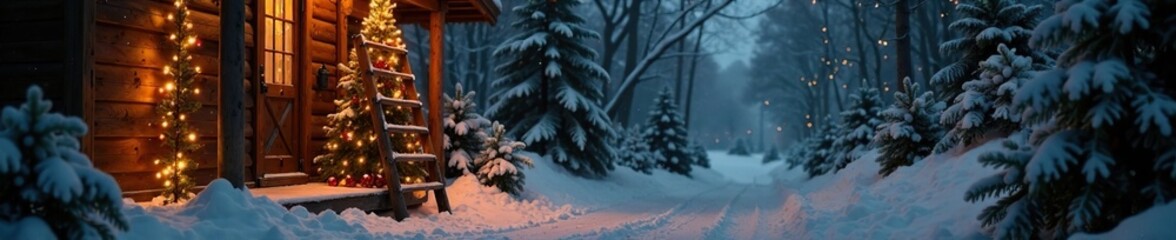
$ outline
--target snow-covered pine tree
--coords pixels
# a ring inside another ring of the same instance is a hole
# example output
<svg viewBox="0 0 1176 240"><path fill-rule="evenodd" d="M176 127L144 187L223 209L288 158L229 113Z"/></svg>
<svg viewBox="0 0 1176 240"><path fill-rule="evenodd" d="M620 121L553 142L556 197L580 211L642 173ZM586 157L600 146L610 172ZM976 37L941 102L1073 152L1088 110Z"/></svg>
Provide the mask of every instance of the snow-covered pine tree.
<svg viewBox="0 0 1176 240"><path fill-rule="evenodd" d="M655 99L653 106L646 123L647 127L644 134L645 140L649 143L652 153L660 157L656 163L657 167L661 168L673 173L690 176L694 157L689 145L684 121L678 111L672 91L667 85Z"/></svg>
<svg viewBox="0 0 1176 240"><path fill-rule="evenodd" d="M1039 125L1025 144L1033 150L1020 149L994 153L989 162L1005 170L1002 174L976 182L968 194L969 199L1000 198L980 216L988 226L995 226L997 238L1063 238L1077 232L1098 232L1111 229L1122 221L1157 204L1171 202L1176 196L1176 141L1172 119L1176 117L1176 85L1171 84L1176 77L1172 62L1176 60L1175 16L1176 2L1131 0L1109 1L1062 0L1056 4L1057 14L1046 19L1034 30L1032 45L1045 48L1064 48L1056 66L1024 84L1014 97L1014 103L1025 108L1025 123Z"/></svg>
<svg viewBox="0 0 1176 240"><path fill-rule="evenodd" d="M750 151L748 147L747 141L743 138L737 138L733 146L727 153L731 155L744 156L750 156Z"/></svg>
<svg viewBox="0 0 1176 240"><path fill-rule="evenodd" d="M992 133L1003 136L1020 129L1021 109L1012 104L1012 97L1024 82L1029 81L1032 76L1031 72L1033 63L1030 57L1022 56L1017 54L1017 49L1010 49L1002 43L998 48L998 52L979 64L981 73L978 79L971 80L963 84L964 92L956 96L953 104L946 108L940 118L940 124L948 130L946 134L935 146L935 151L941 153L960 145L966 146L976 143L988 134Z"/></svg>
<svg viewBox="0 0 1176 240"><path fill-rule="evenodd" d="M792 145L788 148L785 154L785 159L789 170L794 169L799 166L803 166L807 157L810 153L810 149L806 148L809 144L817 138L811 137L807 137Z"/></svg>
<svg viewBox="0 0 1176 240"><path fill-rule="evenodd" d="M1046 64L1050 57L1040 51L1032 51L1027 42L1032 34L1031 30L1042 16L1045 8L1041 5L1026 6L1014 0L964 0L955 7L960 17L948 27L960 34L960 37L940 44L940 51L946 56L956 56L957 61L942 68L932 76L931 84L935 86L939 101L949 102L965 90L961 89L965 82L977 78L978 64L997 51L998 46L1003 44L1013 49L1020 49L1024 55L1031 57L1034 63Z"/></svg>
<svg viewBox="0 0 1176 240"><path fill-rule="evenodd" d="M613 144L617 147L616 151L617 157L617 165L630 168L635 171L647 174L651 174L654 166L660 156L653 154L650 150L649 143L646 142L640 130L641 126L635 126L627 129L618 125L614 131L618 133L618 137L614 139Z"/></svg>
<svg viewBox="0 0 1176 240"><path fill-rule="evenodd" d="M574 174L586 177L602 177L613 169L614 149L608 143L615 135L610 118L599 105L603 97L600 87L608 80L608 73L595 62L596 53L585 43L585 39L598 38L598 34L582 26L584 19L578 15L575 9L581 1L530 1L512 10L521 18L511 25L521 33L510 38L495 50L494 55L507 61L495 69L503 76L492 84L496 91L487 115L512 127L507 135L519 137L537 152L549 156L564 168Z"/></svg>
<svg viewBox="0 0 1176 240"><path fill-rule="evenodd" d="M328 141L323 147L324 153L314 158L319 172L325 177L336 177L341 181L347 177L357 180L365 174L378 175L383 171L383 160L378 159L378 139L376 134L386 134L379 130L370 120L368 107L371 96L366 96L360 73L355 71L359 66L356 50L352 48L347 64L339 64L338 69L343 76L338 80L335 103L337 112L327 116L328 124L322 128L327 132ZM393 14L396 4L391 0L371 0L368 7L373 10L363 19L361 32L367 40L398 47L404 47L401 30L396 26L396 20ZM416 134L390 134L395 153L415 153L424 152ZM424 168L414 162L398 163L399 174L413 182L423 181L423 177L427 174ZM408 59L399 59L392 53L372 51L375 67L385 68L396 65ZM386 109L385 114L390 123L407 124L412 118L409 109ZM389 79L377 84L378 91L385 96L400 99L404 97L398 84L391 84Z"/></svg>
<svg viewBox="0 0 1176 240"><path fill-rule="evenodd" d="M128 225L122 214L122 199L120 187L111 176L94 168L89 158L81 152L79 138L87 132L87 127L81 119L48 112L52 106L51 102L43 99L43 93L39 87L33 86L27 90L27 101L18 108L5 107L0 118L0 225L10 225L0 228L0 235L17 239L42 239L54 236L59 239L115 239L114 231L127 229Z"/></svg>
<svg viewBox="0 0 1176 240"><path fill-rule="evenodd" d="M526 146L524 143L507 139L504 136L505 131L504 126L495 121L491 127L491 135L485 138L485 142L484 149L476 161L477 169L477 177L482 184L486 186L494 186L498 188L502 191L513 195L517 195L522 192L525 179L525 175L520 169L524 167L533 167L532 161L529 157L516 153Z"/></svg>
<svg viewBox="0 0 1176 240"><path fill-rule="evenodd" d="M465 93L460 83L456 85L455 93L452 97L447 94L443 95L443 106L444 144L445 153L448 160L447 177L456 177L477 171L473 167L474 158L482 151L484 139L486 138L485 127L489 127L491 122L476 112L476 105L474 101L475 91Z"/></svg>
<svg viewBox="0 0 1176 240"><path fill-rule="evenodd" d="M805 140L805 153L802 157L803 168L810 178L822 175L833 170L836 163L834 146L837 139L841 134L839 129L833 124L833 120L827 117L824 123L820 125L814 135Z"/></svg>
<svg viewBox="0 0 1176 240"><path fill-rule="evenodd" d="M906 78L903 83L908 92L895 92L894 96L895 100L891 106L878 115L885 121L877 127L877 131L874 140L880 154L876 160L881 166L879 174L886 177L899 167L911 165L918 159L929 155L932 151L932 143L942 135L942 131L937 123L936 118L942 107L935 99L932 92L928 91L914 97L920 90L919 85Z"/></svg>
<svg viewBox="0 0 1176 240"><path fill-rule="evenodd" d="M835 163L830 170L835 171L840 170L870 149L870 144L873 140L876 127L883 122L879 117L883 103L877 89L869 87L860 87L858 92L850 96L850 104L846 110L840 113L841 119L838 132L843 133L838 135L834 144L832 157Z"/></svg>
<svg viewBox="0 0 1176 240"><path fill-rule="evenodd" d="M702 144L697 141L690 141L689 146L692 159L692 164L705 168L711 168L709 155L706 148Z"/></svg>
<svg viewBox="0 0 1176 240"><path fill-rule="evenodd" d="M762 159L762 163L768 163L781 160L781 159L780 155L776 146L773 146L769 148L769 149L765 154Z"/></svg>

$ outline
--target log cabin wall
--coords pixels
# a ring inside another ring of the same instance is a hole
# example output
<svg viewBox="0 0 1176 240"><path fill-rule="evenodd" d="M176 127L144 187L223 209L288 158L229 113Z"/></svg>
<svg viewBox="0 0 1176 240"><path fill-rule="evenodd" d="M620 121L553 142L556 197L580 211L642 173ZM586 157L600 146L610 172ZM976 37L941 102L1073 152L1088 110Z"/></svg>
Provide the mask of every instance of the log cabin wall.
<svg viewBox="0 0 1176 240"><path fill-rule="evenodd" d="M366 6L367 1L363 0L346 1L342 0L306 0L311 3L310 16L306 21L309 37L308 45L309 67L304 68L309 73L304 75L309 77L306 82L311 83L315 81L315 73L320 67L324 67L329 71L327 89L320 91L310 91L304 105L309 110L304 123L302 141L307 143L303 153L306 159L311 160L316 156L324 153L323 147L328 139L323 128L328 122L326 116L335 112L336 84L338 79L341 75L336 66L341 62L346 62L348 54L347 45L347 28L346 21L350 4L362 4ZM308 169L307 173L313 176L318 176L317 166L311 165Z"/></svg>
<svg viewBox="0 0 1176 240"><path fill-rule="evenodd" d="M160 97L158 90L168 78L162 71L162 67L168 64L175 51L166 40L173 30L167 16L175 10L172 0L101 0L95 5L93 103L94 115L91 121L94 149L90 154L95 166L114 176L127 196L141 201L158 195L162 183L154 177L158 168L152 162L166 151L158 137L161 132L158 122L159 118L154 109ZM190 20L202 44L193 52L193 62L203 68L196 84L203 90L200 98L204 107L190 117L203 146L193 157L199 167L192 172L198 186L205 185L216 177L217 171L217 112L219 60L218 55L220 34L218 12L219 0L195 0L190 7ZM253 141L253 67L247 67L245 83L246 95L246 141ZM246 48L246 63L252 66L254 62L254 31L253 22L256 0L246 0ZM247 148L246 169L253 165L252 148ZM246 181L251 182L254 178L252 171L246 170Z"/></svg>

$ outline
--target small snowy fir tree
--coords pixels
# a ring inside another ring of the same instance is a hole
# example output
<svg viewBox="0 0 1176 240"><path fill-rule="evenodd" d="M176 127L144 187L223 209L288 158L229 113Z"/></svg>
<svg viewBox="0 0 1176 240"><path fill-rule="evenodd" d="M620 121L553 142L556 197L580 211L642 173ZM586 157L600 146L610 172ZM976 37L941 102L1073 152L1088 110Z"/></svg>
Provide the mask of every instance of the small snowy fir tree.
<svg viewBox="0 0 1176 240"><path fill-rule="evenodd" d="M598 34L583 26L584 20L575 9L582 1L541 1L533 0L513 9L520 19L511 25L520 32L496 48L494 55L506 61L495 69L503 76L493 83L496 92L492 97L492 104L487 111L487 115L512 127L507 135L522 138L534 151L547 156L573 174L585 177L603 177L614 168L614 149L609 143L615 135L610 118L599 105L604 96L600 88L608 79L608 73L593 60L597 55L585 41L589 39L598 38Z"/></svg>
<svg viewBox="0 0 1176 240"><path fill-rule="evenodd" d="M737 138L734 144L730 150L729 149L728 154L732 155L743 156L750 156L750 151L748 148L748 144L747 144L745 139L743 138Z"/></svg>
<svg viewBox="0 0 1176 240"><path fill-rule="evenodd" d="M1000 198L980 216L987 226L995 226L997 238L1019 239L1038 238L1050 239L1063 238L1077 232L1100 232L1109 230L1125 219L1159 204L1170 202L1176 197L1176 140L1172 120L1176 115L1176 85L1171 84L1176 75L1172 68L1172 59L1176 59L1176 38L1171 37L1176 30L1176 16L1169 14L1176 6L1176 2L1128 0L1112 1L1061 0L1056 5L1057 14L1045 19L1035 30L1031 42L1035 47L1065 49L1058 59L1058 66L1043 72L1024 84L1012 101L1027 110L1023 111L1025 123L1037 126L1023 147L997 152L987 162L1004 170L1001 174L975 183L969 194L971 199Z"/></svg>
<svg viewBox="0 0 1176 240"><path fill-rule="evenodd" d="M323 147L323 154L313 158L323 177L336 177L342 184L348 177L356 181L366 174L377 175L382 174L384 161L378 158L378 139L376 134L385 134L370 119L370 107L371 96L366 96L363 80L359 72L358 54L352 48L347 64L340 63L338 68L342 75L337 84L335 105L337 112L327 116L328 124L323 127L329 140ZM396 4L391 0L371 0L368 8L380 11L373 11L363 20L361 32L368 41L383 43L390 46L403 47L402 32L396 25L396 20L393 14ZM390 134L395 153L419 153L424 151L416 134ZM398 79L383 79L377 83L377 91L387 97L403 100L405 94ZM413 182L421 181L427 173L423 167L414 162L398 163L399 175ZM373 66L379 68L389 68L408 60L398 58L392 53L373 51ZM397 124L408 124L413 117L408 109L392 108L384 113L389 122Z"/></svg>
<svg viewBox="0 0 1176 240"><path fill-rule="evenodd" d="M116 230L126 231L128 225L121 212L122 204L121 189L111 176L94 168L89 158L81 152L79 138L87 132L87 127L81 119L48 112L53 104L44 98L40 87L34 86L28 89L26 102L18 108L5 107L0 118L0 236L13 239L50 239L54 236L59 239L114 239Z"/></svg>
<svg viewBox="0 0 1176 240"><path fill-rule="evenodd" d="M954 103L943 112L939 123L950 128L946 134L935 146L935 151L941 153L960 145L966 146L977 143L988 134L992 133L1003 136L1020 129L1021 109L1012 104L1013 96L1023 83L1031 79L1031 58L1017 55L1016 49L1009 49L1003 44L998 47L998 53L980 64L981 73L978 79L966 82L963 86L964 92L956 96Z"/></svg>
<svg viewBox="0 0 1176 240"><path fill-rule="evenodd" d="M787 165L788 171L804 165L805 163L804 161L810 152L810 150L806 147L816 138L812 137L807 137L792 145L788 148L785 154L785 160Z"/></svg>
<svg viewBox="0 0 1176 240"><path fill-rule="evenodd" d="M647 174L651 174L654 166L660 156L653 154L650 150L649 143L646 142L640 130L641 126L635 126L627 129L618 125L615 130L619 135L614 141L613 145L617 146L616 152L617 156L617 165L630 168L635 171Z"/></svg>
<svg viewBox="0 0 1176 240"><path fill-rule="evenodd" d="M532 161L529 157L516 153L526 146L524 143L505 139L505 128L500 124L495 121L491 127L491 135L485 138L485 142L484 149L475 164L477 165L477 177L482 184L486 186L494 186L502 191L513 195L517 195L523 191L525 175L520 169L524 167L533 167Z"/></svg>
<svg viewBox="0 0 1176 240"><path fill-rule="evenodd" d="M942 68L932 76L931 84L936 87L935 91L939 96L938 101L949 102L963 91L962 87L965 82L977 78L978 63L997 51L999 45L1004 44L1013 49L1019 49L1036 63L1045 64L1049 57L1042 52L1030 51L1028 41L1032 34L1031 30L1040 18L1044 9L1041 5L1026 6L1014 0L964 0L955 7L960 17L948 27L960 34L958 38L941 43L940 51L949 56L956 56L957 61Z"/></svg>
<svg viewBox="0 0 1176 240"><path fill-rule="evenodd" d="M455 177L471 173L476 170L472 169L474 159L482 150L482 145L486 136L484 128L490 125L489 121L476 112L476 105L474 101L474 90L464 94L462 85L457 83L455 93L452 97L447 94L443 96L444 149L448 163L448 177Z"/></svg>
<svg viewBox="0 0 1176 240"><path fill-rule="evenodd" d="M701 144L697 141L690 141L690 151L692 159L692 164L705 168L711 168L709 155L706 148Z"/></svg>
<svg viewBox="0 0 1176 240"><path fill-rule="evenodd" d="M762 159L762 163L768 163L781 160L780 154L779 153L777 147L773 146L769 148L769 150L765 154Z"/></svg>
<svg viewBox="0 0 1176 240"><path fill-rule="evenodd" d="M854 94L850 96L850 106L840 114L841 118L838 132L843 133L838 135L834 145L832 157L835 163L831 170L836 171L842 169L851 162L862 156L866 151L870 150L870 144L873 139L876 127L883 122L879 117L883 103L876 88L862 87Z"/></svg>
<svg viewBox="0 0 1176 240"><path fill-rule="evenodd" d="M930 155L932 148L932 144L943 133L935 119L943 105L936 103L932 91L925 92L917 97L912 97L920 91L919 85L906 78L903 83L908 92L896 92L894 96L895 100L891 107L881 112L880 116L885 121L878 125L874 143L878 148L880 154L876 160L881 166L879 174L886 177L899 167L912 165L917 159Z"/></svg>
<svg viewBox="0 0 1176 240"><path fill-rule="evenodd" d="M645 140L649 143L651 151L660 157L656 163L658 167L673 173L689 176L692 170L693 154L689 148L684 122L680 114L678 114L675 99L669 87L665 87L654 100L654 104L647 120L647 127L644 134Z"/></svg>
<svg viewBox="0 0 1176 240"><path fill-rule="evenodd" d="M800 158L803 163L803 168L810 178L822 175L833 170L836 163L834 146L840 132L833 122L830 118L826 118L825 124L820 124L820 126L814 135L804 141L806 150L803 151L804 155Z"/></svg>

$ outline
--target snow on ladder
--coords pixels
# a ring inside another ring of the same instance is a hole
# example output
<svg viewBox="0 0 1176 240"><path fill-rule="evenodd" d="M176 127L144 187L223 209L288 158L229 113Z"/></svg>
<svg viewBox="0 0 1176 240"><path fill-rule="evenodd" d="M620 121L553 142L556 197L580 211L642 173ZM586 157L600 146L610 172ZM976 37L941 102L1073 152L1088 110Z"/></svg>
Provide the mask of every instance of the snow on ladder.
<svg viewBox="0 0 1176 240"><path fill-rule="evenodd" d="M419 100L410 66L408 62L407 51L403 48L391 46L382 43L367 41L362 34L353 36L353 40L359 60L359 70L362 76L366 95L371 97L371 119L375 126L383 126L385 134L378 134L380 159L385 159L383 172L388 183L389 196L393 209L394 218L399 221L409 216L404 196L405 192L433 190L439 211L452 213L445 190L444 175L444 165L437 157L436 153L395 153L389 134L417 134L425 151L436 151L432 146L422 111L423 106ZM397 162L426 162L428 175L423 183L401 184ZM408 108L412 113L411 123L388 123L383 113L386 107ZM379 68L373 65L369 51L393 53L399 60L399 64L389 64L388 69ZM387 84L399 84L403 99L384 96L376 90L376 80L391 79Z"/></svg>

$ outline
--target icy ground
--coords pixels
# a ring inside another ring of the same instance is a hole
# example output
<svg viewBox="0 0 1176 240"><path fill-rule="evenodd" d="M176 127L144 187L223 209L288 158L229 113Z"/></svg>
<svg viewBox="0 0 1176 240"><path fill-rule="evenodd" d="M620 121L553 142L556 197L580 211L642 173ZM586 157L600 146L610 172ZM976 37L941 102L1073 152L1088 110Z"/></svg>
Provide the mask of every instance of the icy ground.
<svg viewBox="0 0 1176 240"><path fill-rule="evenodd" d="M413 217L401 222L352 209L342 212L309 213L299 206L287 211L271 200L231 189L226 182L218 181L186 205L165 207L129 204L125 208L133 228L122 236L128 239L479 239L487 238L536 239L942 239L990 239L974 218L987 203L974 204L963 202L963 192L971 183L993 171L981 167L975 160L978 150L933 157L881 179L877 177L878 166L870 153L838 173L809 180L800 170L788 170L779 162L763 165L759 155L740 157L711 151L713 169L695 169L692 179L657 170L650 176L619 168L604 180L590 180L572 177L547 160L537 159L535 168L527 171L527 192L522 198L516 198L479 185L470 178L458 178L449 189L454 212L438 214L432 201L412 211ZM1172 239L1172 233L1157 232L1157 225L1176 212L1176 204L1154 209L1128 221L1133 228L1128 231L1114 231L1103 236L1079 236L1083 238L1151 238ZM976 149L996 148L993 141Z"/></svg>

